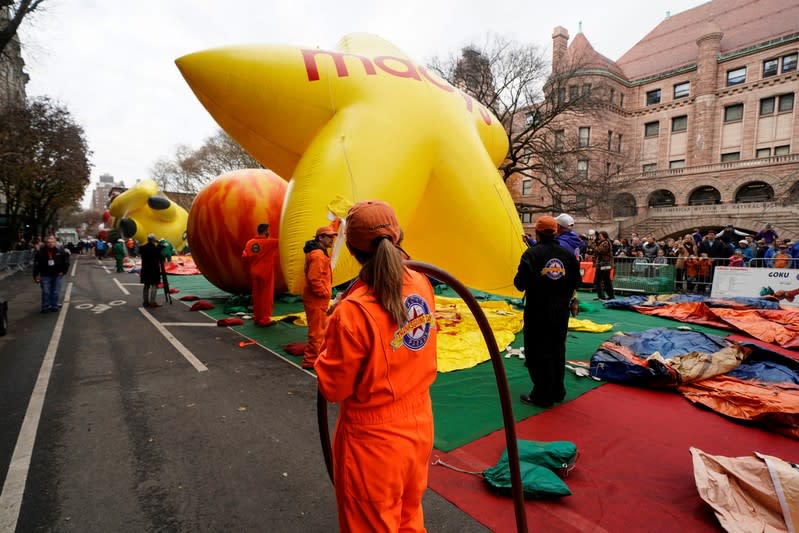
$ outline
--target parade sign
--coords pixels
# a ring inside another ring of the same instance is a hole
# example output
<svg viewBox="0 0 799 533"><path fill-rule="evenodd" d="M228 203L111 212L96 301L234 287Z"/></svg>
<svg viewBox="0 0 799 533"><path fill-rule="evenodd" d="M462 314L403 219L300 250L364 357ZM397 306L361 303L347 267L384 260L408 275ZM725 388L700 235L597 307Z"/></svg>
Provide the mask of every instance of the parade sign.
<svg viewBox="0 0 799 533"><path fill-rule="evenodd" d="M711 296L715 298L742 297L764 297L776 301L785 306L799 307L799 269L769 268L739 267L726 267L720 266L715 269L712 288Z"/></svg>

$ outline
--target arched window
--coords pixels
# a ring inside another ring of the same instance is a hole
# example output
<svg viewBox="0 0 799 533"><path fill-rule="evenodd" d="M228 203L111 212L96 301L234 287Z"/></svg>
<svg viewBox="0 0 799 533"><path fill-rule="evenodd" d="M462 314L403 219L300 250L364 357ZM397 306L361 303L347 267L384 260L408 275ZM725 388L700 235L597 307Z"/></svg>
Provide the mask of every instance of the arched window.
<svg viewBox="0 0 799 533"><path fill-rule="evenodd" d="M791 203L799 203L799 180L793 184L793 185L789 191L788 198Z"/></svg>
<svg viewBox="0 0 799 533"><path fill-rule="evenodd" d="M689 205L708 205L719 204L721 199L720 192L715 188L711 186L704 186L696 189L692 192L689 198Z"/></svg>
<svg viewBox="0 0 799 533"><path fill-rule="evenodd" d="M629 193L621 193L615 197L613 204L613 217L626 217L635 216L637 211L636 202L634 196Z"/></svg>
<svg viewBox="0 0 799 533"><path fill-rule="evenodd" d="M672 207L676 203L674 195L671 191L664 189L660 189L653 192L649 195L648 202L648 207Z"/></svg>
<svg viewBox="0 0 799 533"><path fill-rule="evenodd" d="M759 202L772 201L774 197L774 193L772 187L764 182L758 181L745 184L736 192L735 199L735 203L742 203Z"/></svg>

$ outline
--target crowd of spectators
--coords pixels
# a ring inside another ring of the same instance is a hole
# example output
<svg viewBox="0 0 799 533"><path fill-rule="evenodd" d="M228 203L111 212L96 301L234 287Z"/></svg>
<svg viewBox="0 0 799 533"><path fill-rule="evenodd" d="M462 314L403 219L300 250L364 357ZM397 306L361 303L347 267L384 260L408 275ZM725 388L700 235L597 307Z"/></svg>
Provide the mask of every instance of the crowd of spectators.
<svg viewBox="0 0 799 533"><path fill-rule="evenodd" d="M655 239L652 234L640 235L634 231L627 237L620 237L612 240L612 253L616 262L625 261L631 263L630 272L634 275L650 276L657 275L660 266L673 265L676 285L689 292L704 292L712 282L714 269L718 266L784 268L799 268L799 241L793 242L789 239L780 239L778 234L769 223L762 230L752 234L740 230L730 224L719 231L709 229L703 232L698 228L680 238ZM594 254L595 240L591 232L580 235L581 243L575 245L579 259L589 262Z"/></svg>
<svg viewBox="0 0 799 533"><path fill-rule="evenodd" d="M636 276L653 277L667 273L671 276L671 270L661 268L667 265L672 265L676 288L689 292L709 292L716 266L782 268L799 268L799 241L794 242L789 239L781 239L771 224L765 224L764 228L753 235L728 224L718 232L712 228L702 232L697 228L680 238L655 239L652 234L640 235L634 231L627 237L619 237L611 241L612 264L629 263L629 273ZM591 230L584 234L574 232L574 220L569 214L561 214L555 219L559 227L557 239L560 245L576 256L579 261L596 263L597 231ZM525 242L530 246L536 244L530 235L523 235Z"/></svg>
<svg viewBox="0 0 799 533"><path fill-rule="evenodd" d="M686 262L691 258L695 259L708 258L713 265L766 267L773 268L799 268L799 242L793 242L788 239L781 239L768 223L765 228L754 235L739 230L730 225L718 232L712 229L708 230L703 234L696 228L681 239L669 238L656 241L651 234L640 237L635 231L627 238L614 239L613 244L615 257L646 258L648 263L654 264L663 263L674 264L677 270L684 270Z"/></svg>

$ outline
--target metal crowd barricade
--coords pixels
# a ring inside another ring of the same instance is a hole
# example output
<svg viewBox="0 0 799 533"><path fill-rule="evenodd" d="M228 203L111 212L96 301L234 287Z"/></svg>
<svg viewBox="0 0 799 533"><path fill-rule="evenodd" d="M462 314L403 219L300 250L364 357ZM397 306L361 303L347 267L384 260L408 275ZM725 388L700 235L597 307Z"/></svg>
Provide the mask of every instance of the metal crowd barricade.
<svg viewBox="0 0 799 533"><path fill-rule="evenodd" d="M647 258L627 257L616 257L614 261L615 267L613 282L614 291L653 294L662 294L673 293L675 289L674 279L675 275L674 262L673 258L666 258L664 263L650 262Z"/></svg>
<svg viewBox="0 0 799 533"><path fill-rule="evenodd" d="M15 270L22 270L28 267L32 263L33 257L33 252L29 250L23 251L11 251L4 253L0 253L0 272Z"/></svg>
<svg viewBox="0 0 799 533"><path fill-rule="evenodd" d="M759 268L776 268L774 262L774 257L766 259L767 258L754 258L750 260L747 266ZM788 261L787 268L799 268L799 258L790 258Z"/></svg>
<svg viewBox="0 0 799 533"><path fill-rule="evenodd" d="M676 266L678 258L673 257L659 258L653 262L646 258L630 257L614 257L614 263L613 282L614 292L627 293L660 294L682 293L689 294L710 295L712 286L714 270L716 266L729 266L729 258L705 258L707 262L705 268L690 268L686 267L678 270ZM742 266L756 268L774 268L773 259L754 258ZM799 268L799 258L791 258L788 262L788 268ZM688 263L686 258L681 264ZM666 261L661 264L657 261ZM689 276L689 272L694 274Z"/></svg>

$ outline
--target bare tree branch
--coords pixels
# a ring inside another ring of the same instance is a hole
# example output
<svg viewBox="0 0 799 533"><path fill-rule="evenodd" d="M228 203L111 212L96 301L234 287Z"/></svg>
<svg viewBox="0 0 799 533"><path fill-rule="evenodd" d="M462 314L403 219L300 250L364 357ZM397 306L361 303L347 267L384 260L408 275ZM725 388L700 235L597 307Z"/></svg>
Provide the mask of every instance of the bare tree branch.
<svg viewBox="0 0 799 533"><path fill-rule="evenodd" d="M26 223L34 234L43 234L46 227L54 225L62 213L68 212L77 206L89 184L90 164L88 159L91 155L82 128L74 122L66 108L46 98L40 98L18 105L10 105L0 110L0 153L5 154L0 160L0 192L5 196L9 230L8 239L16 241L16 232Z"/></svg>
<svg viewBox="0 0 799 533"><path fill-rule="evenodd" d="M246 168L264 168L223 131L219 130L217 134L205 140L204 144L196 150L186 145L181 145L176 148L174 156L161 158L156 162L151 170L152 177L164 191L196 194L209 182L224 172Z"/></svg>
<svg viewBox="0 0 799 533"><path fill-rule="evenodd" d="M443 59L435 58L429 67L439 75L489 108L505 127L509 144L508 154L499 169L507 185L516 180L532 180L538 193L516 204L520 212L549 212L566 211L586 216L596 207L605 204L613 189L622 185L617 177L630 165L613 146L607 146L597 131L592 133L593 138L578 138L573 134L578 131L579 117L587 115L601 116L609 110L603 86L587 84L583 76L588 62L579 56L564 60L557 72L552 73L550 61L539 46L519 44L500 36L489 36L483 46L470 45L462 49L459 54Z"/></svg>
<svg viewBox="0 0 799 533"><path fill-rule="evenodd" d="M0 0L0 55L2 55L6 47L15 36L23 20L29 15L38 9L45 0Z"/></svg>

